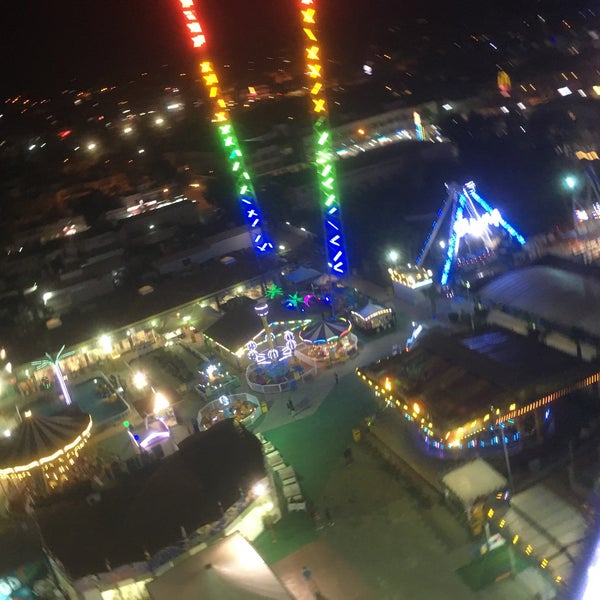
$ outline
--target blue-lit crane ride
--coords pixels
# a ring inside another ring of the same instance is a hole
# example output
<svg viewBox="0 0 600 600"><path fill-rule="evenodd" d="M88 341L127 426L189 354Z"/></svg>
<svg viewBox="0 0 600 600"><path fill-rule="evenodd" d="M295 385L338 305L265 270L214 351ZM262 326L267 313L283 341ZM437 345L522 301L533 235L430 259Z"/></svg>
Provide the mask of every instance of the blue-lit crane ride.
<svg viewBox="0 0 600 600"><path fill-rule="evenodd" d="M498 209L492 207L477 193L475 183L471 181L461 186L455 183L447 185L448 194L441 208L416 262L417 266L421 267L427 258L436 240L440 241L440 246L445 249L445 257L438 282L443 286L448 285L459 257L461 245L470 248L471 258L475 257L475 260L484 260L494 253L499 243L498 231L502 230L521 246L527 242L501 215ZM476 239L479 252L474 256L472 250ZM445 225L447 233L445 238L438 240Z"/></svg>

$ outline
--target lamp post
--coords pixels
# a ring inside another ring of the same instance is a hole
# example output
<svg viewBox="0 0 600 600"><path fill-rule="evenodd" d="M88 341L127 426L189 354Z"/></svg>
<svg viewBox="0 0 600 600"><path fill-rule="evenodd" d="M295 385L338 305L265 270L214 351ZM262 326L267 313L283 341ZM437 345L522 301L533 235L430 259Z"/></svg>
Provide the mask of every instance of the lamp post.
<svg viewBox="0 0 600 600"><path fill-rule="evenodd" d="M577 178L573 175L566 175L563 180L564 186L569 192L571 196L571 208L573 221L574 221L575 229L577 232L577 222L576 211L578 207L577 196L577 190L579 186L579 182Z"/></svg>
<svg viewBox="0 0 600 600"><path fill-rule="evenodd" d="M503 423L499 422L500 416L500 411L496 411L492 405L490 408L493 416L494 414L498 417L497 422L494 427L495 431L501 430L500 432L507 473L508 482L511 492L514 493L514 484L508 451L504 434L504 428Z"/></svg>
<svg viewBox="0 0 600 600"><path fill-rule="evenodd" d="M388 258L392 263L395 270L397 263L397 262L400 256L397 250L390 250L388 254Z"/></svg>

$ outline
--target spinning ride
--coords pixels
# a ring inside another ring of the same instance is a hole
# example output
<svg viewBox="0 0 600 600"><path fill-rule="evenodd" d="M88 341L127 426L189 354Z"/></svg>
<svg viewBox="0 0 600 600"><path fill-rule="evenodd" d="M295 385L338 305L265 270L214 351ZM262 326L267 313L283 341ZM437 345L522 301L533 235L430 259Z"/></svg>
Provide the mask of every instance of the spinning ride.
<svg viewBox="0 0 600 600"><path fill-rule="evenodd" d="M16 484L25 483L32 477L40 490L53 489L66 482L80 478L79 468L80 452L89 440L92 427L92 418L73 407L67 407L62 414L48 417L33 414L30 410L24 412L22 421L10 435L0 443L0 481L4 479Z"/></svg>
<svg viewBox="0 0 600 600"><path fill-rule="evenodd" d="M525 244L526 240L505 220L497 209L492 207L477 193L475 184L472 180L461 186L455 183L447 185L448 195L415 264L421 268L430 254L436 240L446 253L438 280L442 286L448 285L450 280L454 278L454 268L481 268L482 263L488 261L496 254L499 247L507 240L516 243L517 247ZM443 235L444 225L447 233Z"/></svg>
<svg viewBox="0 0 600 600"><path fill-rule="evenodd" d="M306 375L304 366L301 361L295 358L295 351L297 344L293 331L285 329L281 332L274 331L268 319L269 307L266 299L261 299L256 304L255 311L263 323L264 338L251 340L246 346L247 355L251 362L246 371L246 378L251 388L265 392L281 391L292 387Z"/></svg>
<svg viewBox="0 0 600 600"><path fill-rule="evenodd" d="M357 338L350 331L352 327L351 323L347 319L341 318L332 318L308 324L301 330L299 335L301 339L305 344L302 350L311 358L318 361L323 361L328 360L335 361L345 359L350 354L356 351L357 347Z"/></svg>

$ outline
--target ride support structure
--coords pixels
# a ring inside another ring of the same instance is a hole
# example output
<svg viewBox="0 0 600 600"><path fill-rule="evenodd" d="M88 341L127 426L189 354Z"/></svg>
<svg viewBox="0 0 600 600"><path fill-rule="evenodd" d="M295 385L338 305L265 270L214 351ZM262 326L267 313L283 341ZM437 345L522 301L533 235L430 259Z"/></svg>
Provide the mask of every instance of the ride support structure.
<svg viewBox="0 0 600 600"><path fill-rule="evenodd" d="M342 219L333 149L323 68L317 29L317 13L314 0L298 0L305 46L305 67L313 119L314 159L317 175L319 197L322 215L328 271L342 278L349 273L349 267L342 224Z"/></svg>
<svg viewBox="0 0 600 600"><path fill-rule="evenodd" d="M526 239L519 233L503 218L498 209L491 206L478 194L474 182L470 181L462 185L454 183L445 185L448 193L422 249L416 260L416 265L422 267L436 241L445 249L445 256L439 280L440 285L448 286L461 246L469 245L469 238L476 239L482 257L492 254L497 246L498 231L503 231L520 246L525 245Z"/></svg>
<svg viewBox="0 0 600 600"><path fill-rule="evenodd" d="M194 0L178 0L184 21L194 52L199 58L199 69L213 111L212 120L216 125L235 183L240 205L250 232L253 247L257 255L268 253L274 250L274 246L269 236L264 223L253 183L249 172L232 123L230 119L226 100L220 90L218 76L206 50L207 42L206 36L198 18Z"/></svg>

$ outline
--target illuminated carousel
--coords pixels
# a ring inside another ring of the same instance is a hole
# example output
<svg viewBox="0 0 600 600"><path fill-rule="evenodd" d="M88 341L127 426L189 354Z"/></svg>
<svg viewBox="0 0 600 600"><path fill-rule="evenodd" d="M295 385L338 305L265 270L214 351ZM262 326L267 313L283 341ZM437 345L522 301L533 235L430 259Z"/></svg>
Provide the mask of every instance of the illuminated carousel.
<svg viewBox="0 0 600 600"><path fill-rule="evenodd" d="M40 492L52 490L64 483L79 478L79 470L80 452L89 440L92 427L92 418L75 407L67 407L62 413L54 416L43 416L35 415L30 411L25 411L22 416L22 420L15 429L6 433L0 444L0 479L17 485L30 484Z"/></svg>
<svg viewBox="0 0 600 600"><path fill-rule="evenodd" d="M326 362L336 362L344 360L357 352L358 341L356 336L350 332L352 327L351 323L345 318L332 318L311 323L305 326L300 332L299 336L304 343L299 350L314 360Z"/></svg>

